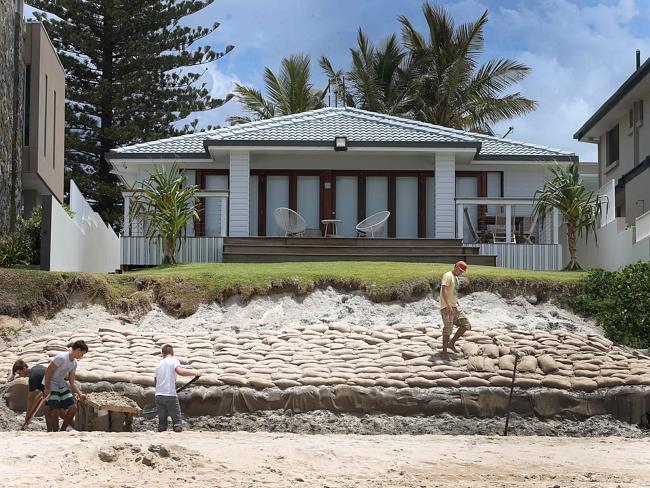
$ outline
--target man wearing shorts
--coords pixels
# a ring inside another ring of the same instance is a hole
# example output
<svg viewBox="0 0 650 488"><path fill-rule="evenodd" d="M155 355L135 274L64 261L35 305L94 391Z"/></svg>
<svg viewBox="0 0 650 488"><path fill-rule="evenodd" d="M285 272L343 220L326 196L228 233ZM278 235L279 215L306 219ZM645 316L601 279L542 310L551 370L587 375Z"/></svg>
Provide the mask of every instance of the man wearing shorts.
<svg viewBox="0 0 650 488"><path fill-rule="evenodd" d="M457 295L458 277L467 270L467 264L463 261L458 261L455 265L452 271L445 273L442 278L440 294L440 309L443 323L442 342L442 353L443 357L448 357L448 348L454 352L458 352L455 346L456 341L468 330L471 330L471 325L463 312L459 307ZM457 331L450 341L450 338L454 325L458 327Z"/></svg>
<svg viewBox="0 0 650 488"><path fill-rule="evenodd" d="M30 368L23 359L19 359L13 364L12 373L13 376L28 377L28 393L26 405L26 409L25 422L29 421L30 415L34 415L38 412L32 411L36 406L36 404L43 393L43 380L45 375L46 369L45 365L38 364ZM48 432L49 430L50 418L49 409L44 405L44 414Z"/></svg>
<svg viewBox="0 0 650 488"><path fill-rule="evenodd" d="M57 354L47 368L43 381L46 404L50 410L50 428L55 432L59 430L59 416L63 417L63 422L60 429L65 431L72 422L77 409L72 391L78 395L80 401L85 402L86 396L81 391L76 381L77 360L81 359L88 351L88 347L83 340L78 340L72 344L71 350ZM67 375L69 387L65 379Z"/></svg>

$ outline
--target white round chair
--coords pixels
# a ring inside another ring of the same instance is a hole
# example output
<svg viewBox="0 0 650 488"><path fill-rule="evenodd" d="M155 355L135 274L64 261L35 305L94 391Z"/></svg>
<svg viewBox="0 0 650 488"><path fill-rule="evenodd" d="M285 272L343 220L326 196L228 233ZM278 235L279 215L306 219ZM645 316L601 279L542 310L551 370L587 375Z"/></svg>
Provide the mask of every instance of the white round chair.
<svg viewBox="0 0 650 488"><path fill-rule="evenodd" d="M376 236L374 235L380 233L390 216L390 211L380 211L368 217L356 225L357 235L359 237L367 237L369 233L371 238Z"/></svg>
<svg viewBox="0 0 650 488"><path fill-rule="evenodd" d="M285 233L285 237L303 236L307 226L305 219L298 213L288 208L281 207L274 210L274 217L276 222Z"/></svg>

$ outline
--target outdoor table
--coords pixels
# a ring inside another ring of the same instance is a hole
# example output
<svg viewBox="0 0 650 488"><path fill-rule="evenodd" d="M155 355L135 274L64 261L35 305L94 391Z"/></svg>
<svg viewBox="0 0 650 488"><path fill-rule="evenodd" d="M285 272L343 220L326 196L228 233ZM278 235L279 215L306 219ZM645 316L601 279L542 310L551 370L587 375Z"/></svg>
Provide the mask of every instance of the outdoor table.
<svg viewBox="0 0 650 488"><path fill-rule="evenodd" d="M335 236L338 234L338 230L337 225L343 221L340 219L324 219L320 222L325 225L324 230L324 237L328 237L328 228L331 223L333 231L333 233L329 235L331 236Z"/></svg>

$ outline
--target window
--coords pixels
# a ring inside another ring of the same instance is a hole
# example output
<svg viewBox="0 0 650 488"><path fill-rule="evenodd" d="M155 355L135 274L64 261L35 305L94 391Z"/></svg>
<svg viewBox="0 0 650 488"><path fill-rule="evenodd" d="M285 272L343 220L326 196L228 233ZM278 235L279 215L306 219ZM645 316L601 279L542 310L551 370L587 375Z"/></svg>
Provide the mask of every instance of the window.
<svg viewBox="0 0 650 488"><path fill-rule="evenodd" d="M49 76L45 75L45 92L44 103L45 107L44 126L44 135L43 154L45 158L47 152L47 145L47 132L48 110L48 77Z"/></svg>
<svg viewBox="0 0 650 488"><path fill-rule="evenodd" d="M619 159L619 127L617 124L614 128L607 132L607 164L608 166L618 161Z"/></svg>
<svg viewBox="0 0 650 488"><path fill-rule="evenodd" d="M637 120L642 123L644 119L644 104L643 100L640 100L638 103L638 111Z"/></svg>
<svg viewBox="0 0 650 488"><path fill-rule="evenodd" d="M53 143L52 160L54 169L56 166L56 147L57 129L56 125L57 119L57 94L55 90L53 93L53 138L52 136Z"/></svg>
<svg viewBox="0 0 650 488"><path fill-rule="evenodd" d="M26 65L25 82L24 105L24 136L23 143L25 146L29 146L30 140L29 141L30 129L30 116L31 94L31 65Z"/></svg>
<svg viewBox="0 0 650 488"><path fill-rule="evenodd" d="M633 128L634 124L634 109L630 109L629 112L629 128Z"/></svg>

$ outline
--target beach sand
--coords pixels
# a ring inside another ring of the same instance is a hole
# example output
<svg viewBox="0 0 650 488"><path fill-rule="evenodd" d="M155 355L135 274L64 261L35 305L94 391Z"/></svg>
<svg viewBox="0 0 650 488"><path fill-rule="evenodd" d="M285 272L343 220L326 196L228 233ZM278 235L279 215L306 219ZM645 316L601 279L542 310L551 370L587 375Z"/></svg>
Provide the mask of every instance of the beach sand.
<svg viewBox="0 0 650 488"><path fill-rule="evenodd" d="M584 438L446 436L410 436L306 435L238 432L230 433L185 432L181 434L126 433L118 434L69 432L56 434L3 432L0 436L0 444L11 447L0 466L0 478L4 487L32 487L79 486L135 488L154 486L269 487L413 487L506 486L591 487L650 486L650 451L646 440L611 438L588 439Z"/></svg>

